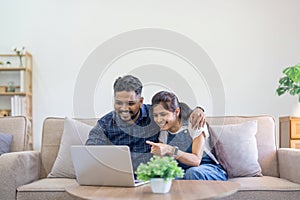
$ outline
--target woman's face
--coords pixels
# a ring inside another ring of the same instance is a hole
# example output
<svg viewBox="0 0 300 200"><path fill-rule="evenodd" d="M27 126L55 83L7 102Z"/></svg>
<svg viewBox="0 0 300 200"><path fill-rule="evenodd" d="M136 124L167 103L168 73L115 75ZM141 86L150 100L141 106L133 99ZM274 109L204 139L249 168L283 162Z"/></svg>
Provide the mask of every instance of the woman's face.
<svg viewBox="0 0 300 200"><path fill-rule="evenodd" d="M153 114L154 120L161 129L162 130L168 130L174 132L178 130L174 130L178 128L178 124L180 124L179 115L179 113L180 111L178 107L175 111L176 112L171 112L165 109L164 108L161 104L158 104L153 107Z"/></svg>

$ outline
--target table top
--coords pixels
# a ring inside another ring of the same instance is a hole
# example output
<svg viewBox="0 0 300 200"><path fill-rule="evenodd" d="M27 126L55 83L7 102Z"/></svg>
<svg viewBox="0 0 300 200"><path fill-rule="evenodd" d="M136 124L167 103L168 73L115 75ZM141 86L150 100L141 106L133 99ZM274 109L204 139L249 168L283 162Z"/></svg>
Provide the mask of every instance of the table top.
<svg viewBox="0 0 300 200"><path fill-rule="evenodd" d="M228 196L238 191L240 185L237 183L229 181L212 181L190 180L173 180L170 192L165 194L156 194L151 192L150 184L146 184L138 187L118 187L96 186L82 186L75 184L66 188L67 193L79 198L92 200L103 199L111 199L109 200L118 199L142 199L144 200L153 199L157 200L162 199L166 200L170 199L174 200L179 199L204 199L219 198L223 197Z"/></svg>

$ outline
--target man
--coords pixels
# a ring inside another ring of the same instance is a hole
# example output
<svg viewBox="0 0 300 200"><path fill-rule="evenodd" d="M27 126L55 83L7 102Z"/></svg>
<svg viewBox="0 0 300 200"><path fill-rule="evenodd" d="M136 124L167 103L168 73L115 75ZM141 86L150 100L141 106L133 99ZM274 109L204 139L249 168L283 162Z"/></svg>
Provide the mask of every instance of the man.
<svg viewBox="0 0 300 200"><path fill-rule="evenodd" d="M143 86L139 79L131 75L126 75L117 79L114 84L114 111L111 112L99 119L95 127L90 132L86 145L127 145L130 149L134 172L136 170L140 163L146 163L152 155L150 152L152 147L145 142L148 140L154 142L158 142L158 138L160 129L153 120L151 109L151 105L142 104L144 99L141 95ZM204 126L205 121L205 117L202 109L197 108L193 112L190 119L194 127Z"/></svg>

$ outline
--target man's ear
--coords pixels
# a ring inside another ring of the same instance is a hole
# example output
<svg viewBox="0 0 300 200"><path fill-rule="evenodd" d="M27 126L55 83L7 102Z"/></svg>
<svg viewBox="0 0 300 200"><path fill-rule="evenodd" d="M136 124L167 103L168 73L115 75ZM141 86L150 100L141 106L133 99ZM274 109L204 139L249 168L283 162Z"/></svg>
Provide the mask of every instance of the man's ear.
<svg viewBox="0 0 300 200"><path fill-rule="evenodd" d="M140 108L142 108L143 103L144 99L142 96L140 99Z"/></svg>
<svg viewBox="0 0 300 200"><path fill-rule="evenodd" d="M177 107L175 111L177 117L179 117L180 113L180 107Z"/></svg>

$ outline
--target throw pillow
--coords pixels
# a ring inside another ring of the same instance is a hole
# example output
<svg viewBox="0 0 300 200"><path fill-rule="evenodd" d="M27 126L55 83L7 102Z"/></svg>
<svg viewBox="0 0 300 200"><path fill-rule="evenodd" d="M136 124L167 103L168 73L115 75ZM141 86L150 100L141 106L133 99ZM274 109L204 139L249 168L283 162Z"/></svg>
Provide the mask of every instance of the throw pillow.
<svg viewBox="0 0 300 200"><path fill-rule="evenodd" d="M10 148L12 141L12 139L13 135L11 134L0 133L0 155L2 155L2 154L10 152Z"/></svg>
<svg viewBox="0 0 300 200"><path fill-rule="evenodd" d="M219 161L227 172L229 177L229 178L238 177L243 177L262 176L261 168L258 162L258 154L256 138L255 136L257 132L257 121L248 121L243 123L237 124L233 124L218 126L210 126L212 130L212 137L214 138L215 148L216 155Z"/></svg>
<svg viewBox="0 0 300 200"><path fill-rule="evenodd" d="M76 178L75 173L71 156L70 147L73 145L84 145L88 137L90 130L94 127L76 120L68 118L65 118L64 124L64 128L62 136L58 154L51 171L48 175L48 177L55 177Z"/></svg>

